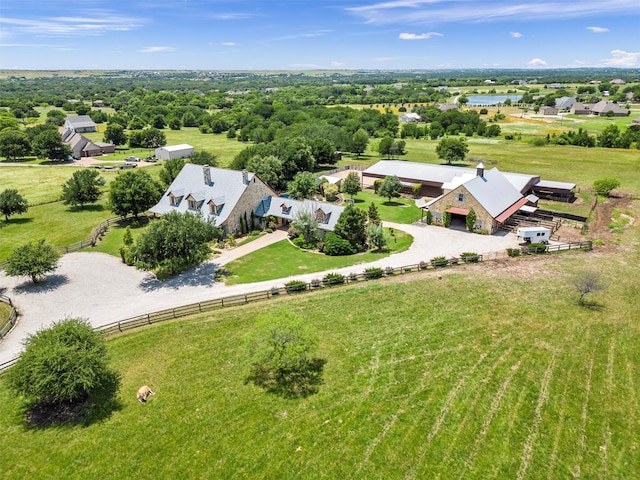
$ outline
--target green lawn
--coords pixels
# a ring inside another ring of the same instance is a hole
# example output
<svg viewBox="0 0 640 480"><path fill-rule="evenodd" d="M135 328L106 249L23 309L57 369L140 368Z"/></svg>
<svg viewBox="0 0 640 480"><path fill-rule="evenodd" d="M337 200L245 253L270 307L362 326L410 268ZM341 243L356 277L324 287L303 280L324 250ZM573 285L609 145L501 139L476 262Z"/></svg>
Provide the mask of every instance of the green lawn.
<svg viewBox="0 0 640 480"><path fill-rule="evenodd" d="M107 341L114 366L123 375L118 407L89 425L41 429L24 427L20 401L10 394L0 376L0 463L3 478L211 478L490 479L639 478L640 326L637 301L640 295L636 272L640 256L636 234L634 251L618 257L587 253L555 257L554 263L537 264L545 274L533 275L486 274L483 265L437 279L434 274L413 273L414 280L365 282L192 317L125 334ZM275 308L286 308L306 319L320 334L319 355L327 361L319 393L305 399L291 400L272 395L244 382L249 366L242 338L253 329L256 315L275 313ZM602 271L609 287L594 297L593 308L578 307L570 276L586 267ZM135 391L146 383L157 391L145 406L136 403ZM526 259L516 259L523 269L536 268Z"/></svg>
<svg viewBox="0 0 640 480"><path fill-rule="evenodd" d="M408 249L414 238L403 232L396 231L395 235L398 242L390 242L390 251L382 252L369 252L346 256L330 256L301 250L284 240L263 248L225 265L232 274L225 278L225 283L229 285L243 283L250 283L282 278L289 276L300 274L318 272L371 262ZM363 269L355 269L358 273Z"/></svg>
<svg viewBox="0 0 640 480"><path fill-rule="evenodd" d="M380 216L383 221L406 224L410 224L420 219L421 211L415 204L415 200L407 198L392 198L390 202L385 198L375 194L372 190L367 189L358 193L354 198L356 206L368 212L369 207L372 202L376 204Z"/></svg>

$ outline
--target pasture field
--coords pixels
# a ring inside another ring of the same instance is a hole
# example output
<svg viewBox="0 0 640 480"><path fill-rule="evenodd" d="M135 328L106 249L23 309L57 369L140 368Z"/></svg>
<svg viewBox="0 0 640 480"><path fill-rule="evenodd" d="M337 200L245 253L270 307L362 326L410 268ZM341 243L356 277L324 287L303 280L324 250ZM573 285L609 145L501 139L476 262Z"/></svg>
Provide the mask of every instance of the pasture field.
<svg viewBox="0 0 640 480"><path fill-rule="evenodd" d="M10 394L0 376L0 466L3 478L225 478L474 479L639 478L640 333L637 268L640 257L636 224L628 253L609 255L597 252L510 260L494 267L483 264L444 274L422 273L368 282L194 316L116 337L107 342L114 366L123 376L117 404L99 411L87 424L45 428L24 427L20 401ZM277 308L289 309L313 325L320 337L319 356L327 360L319 393L303 399L283 399L244 382L249 366L243 340L259 314L277 314ZM609 287L591 298L588 308L578 306L571 276L586 269L600 270ZM137 404L134 392L145 383L157 391L146 405Z"/></svg>
<svg viewBox="0 0 640 480"><path fill-rule="evenodd" d="M389 242L389 250L380 252L372 251L346 256L333 256L303 251L284 240L262 248L229 263L225 267L232 273L223 281L228 285L258 282L306 273L318 272L371 262L387 257L393 253L397 253L407 250L413 242L413 237L405 232L395 231L396 242Z"/></svg>

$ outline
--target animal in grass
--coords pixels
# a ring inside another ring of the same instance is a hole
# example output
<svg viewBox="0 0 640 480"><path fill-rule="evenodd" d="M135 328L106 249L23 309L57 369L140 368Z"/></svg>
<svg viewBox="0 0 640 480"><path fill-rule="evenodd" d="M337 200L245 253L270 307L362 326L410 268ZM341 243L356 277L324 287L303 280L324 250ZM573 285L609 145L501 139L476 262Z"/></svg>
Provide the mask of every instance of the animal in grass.
<svg viewBox="0 0 640 480"><path fill-rule="evenodd" d="M150 395L154 395L156 393L150 389L147 385L140 387L137 393L137 400L141 403L145 403Z"/></svg>

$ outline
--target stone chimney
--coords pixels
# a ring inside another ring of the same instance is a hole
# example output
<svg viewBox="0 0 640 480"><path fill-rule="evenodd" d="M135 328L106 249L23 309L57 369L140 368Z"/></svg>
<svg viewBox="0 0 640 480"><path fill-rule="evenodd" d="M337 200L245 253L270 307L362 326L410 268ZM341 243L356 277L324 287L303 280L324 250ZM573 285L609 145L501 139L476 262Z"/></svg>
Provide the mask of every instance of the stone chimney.
<svg viewBox="0 0 640 480"><path fill-rule="evenodd" d="M242 178L243 184L248 185L249 183L248 175L248 171L244 170L242 172Z"/></svg>
<svg viewBox="0 0 640 480"><path fill-rule="evenodd" d="M477 176L482 177L484 176L484 170L485 168L482 162L481 162L477 165L476 172Z"/></svg>
<svg viewBox="0 0 640 480"><path fill-rule="evenodd" d="M204 181L205 185L211 185L211 173L209 165L204 165L203 167Z"/></svg>

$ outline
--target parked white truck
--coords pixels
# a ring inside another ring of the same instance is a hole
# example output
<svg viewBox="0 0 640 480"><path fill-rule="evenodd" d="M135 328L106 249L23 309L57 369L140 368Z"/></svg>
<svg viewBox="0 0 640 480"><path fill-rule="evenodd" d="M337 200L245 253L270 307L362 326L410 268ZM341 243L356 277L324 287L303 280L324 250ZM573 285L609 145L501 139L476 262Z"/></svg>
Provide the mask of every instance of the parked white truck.
<svg viewBox="0 0 640 480"><path fill-rule="evenodd" d="M521 227L517 229L517 236L523 238L526 243L539 243L546 244L550 241L551 229L544 227Z"/></svg>

